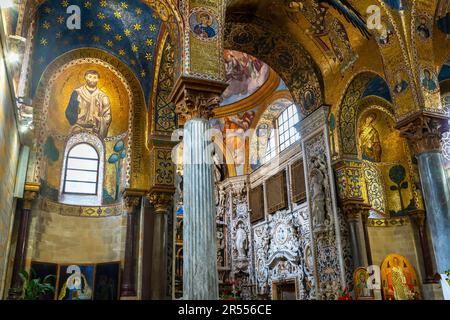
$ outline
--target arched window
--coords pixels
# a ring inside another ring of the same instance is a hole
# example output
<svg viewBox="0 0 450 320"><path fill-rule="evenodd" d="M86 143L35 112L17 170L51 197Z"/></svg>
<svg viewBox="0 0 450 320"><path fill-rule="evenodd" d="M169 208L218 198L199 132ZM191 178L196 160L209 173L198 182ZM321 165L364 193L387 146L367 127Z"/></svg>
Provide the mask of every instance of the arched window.
<svg viewBox="0 0 450 320"><path fill-rule="evenodd" d="M286 108L280 115L277 120L278 124L279 136L279 147L281 152L300 139L300 136L296 127L299 121L299 117L297 109L296 104L292 104Z"/></svg>
<svg viewBox="0 0 450 320"><path fill-rule="evenodd" d="M264 162L267 162L275 157L276 153L276 146L275 131L276 130L272 129L267 143L267 147L264 159Z"/></svg>
<svg viewBox="0 0 450 320"><path fill-rule="evenodd" d="M66 165L65 169L63 193L69 194L92 195L97 195L99 178L99 154L93 146L87 143L81 143L72 147L69 151L66 160Z"/></svg>
<svg viewBox="0 0 450 320"><path fill-rule="evenodd" d="M294 103L290 103L279 115L276 120L273 128L267 141L267 145L265 154L264 159L264 163L266 163L275 157L279 153L283 151L300 139L300 135L298 131L298 126L300 118L298 112L296 105Z"/></svg>

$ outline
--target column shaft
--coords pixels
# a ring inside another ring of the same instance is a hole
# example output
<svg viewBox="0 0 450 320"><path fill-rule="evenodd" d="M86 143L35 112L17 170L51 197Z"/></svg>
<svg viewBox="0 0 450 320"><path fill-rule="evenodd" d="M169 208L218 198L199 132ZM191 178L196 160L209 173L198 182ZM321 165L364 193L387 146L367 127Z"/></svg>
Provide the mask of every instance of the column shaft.
<svg viewBox="0 0 450 320"><path fill-rule="evenodd" d="M167 273L166 266L167 241L166 237L167 231L167 214L158 212L154 216L153 240L152 253L152 259L151 266L152 264L151 279L151 300L159 300L164 299L166 295L165 291L166 287L166 277Z"/></svg>
<svg viewBox="0 0 450 320"><path fill-rule="evenodd" d="M124 266L122 279L121 290L121 297L125 297L136 296L135 283L135 243L134 239L135 229L135 215L132 213L127 213L127 219L126 240L125 249Z"/></svg>
<svg viewBox="0 0 450 320"><path fill-rule="evenodd" d="M348 221L349 225L349 229L351 245L353 257L354 267L355 268L364 266L363 255L361 251L362 247L360 246L360 242L361 240L359 236L358 224L358 220L350 220Z"/></svg>
<svg viewBox="0 0 450 320"><path fill-rule="evenodd" d="M183 190L184 194L183 257L183 291L184 299L192 299L209 300L218 299L218 284L216 238L216 217L214 195L213 173L211 151L207 148L210 141L206 138L209 125L208 120L199 118L193 118L186 122L184 129L184 148L183 152L184 178Z"/></svg>
<svg viewBox="0 0 450 320"><path fill-rule="evenodd" d="M24 269L27 247L28 232L29 226L29 221L31 213L31 210L29 209L22 208L20 216L19 227L14 259L12 280L11 285L12 290L19 289L21 286L21 280L19 272Z"/></svg>
<svg viewBox="0 0 450 320"><path fill-rule="evenodd" d="M440 152L433 151L421 153L417 156L423 194L427 211L427 219L431 233L433 246L436 258L438 272L442 274L449 269L450 263L450 192L444 169L442 155Z"/></svg>

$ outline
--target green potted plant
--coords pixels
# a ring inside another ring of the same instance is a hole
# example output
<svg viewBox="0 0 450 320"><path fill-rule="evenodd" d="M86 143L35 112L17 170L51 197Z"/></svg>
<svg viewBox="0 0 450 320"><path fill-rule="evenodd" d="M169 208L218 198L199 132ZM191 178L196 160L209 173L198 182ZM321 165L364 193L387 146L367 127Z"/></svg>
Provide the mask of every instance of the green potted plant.
<svg viewBox="0 0 450 320"><path fill-rule="evenodd" d="M19 274L23 282L22 288L21 300L38 300L48 293L54 291L54 287L51 283L51 279L54 278L54 275L48 275L42 279L41 278L37 278L33 269L31 269L29 274L26 270L21 270Z"/></svg>

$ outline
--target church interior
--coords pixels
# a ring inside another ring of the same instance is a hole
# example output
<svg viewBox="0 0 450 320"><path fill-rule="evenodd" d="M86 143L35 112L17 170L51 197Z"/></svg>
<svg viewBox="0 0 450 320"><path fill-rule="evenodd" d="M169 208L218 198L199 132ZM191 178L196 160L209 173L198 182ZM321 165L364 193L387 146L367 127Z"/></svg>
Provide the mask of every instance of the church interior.
<svg viewBox="0 0 450 320"><path fill-rule="evenodd" d="M19 300L450 300L450 1L441 0L1 0L0 5L0 149L4 156L0 160L0 299Z"/></svg>

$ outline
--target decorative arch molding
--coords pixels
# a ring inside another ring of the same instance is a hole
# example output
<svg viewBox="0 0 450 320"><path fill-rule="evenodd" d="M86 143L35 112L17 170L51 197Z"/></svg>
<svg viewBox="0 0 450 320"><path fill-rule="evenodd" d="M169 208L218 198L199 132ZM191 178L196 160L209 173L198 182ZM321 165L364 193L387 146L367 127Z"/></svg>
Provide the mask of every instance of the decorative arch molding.
<svg viewBox="0 0 450 320"><path fill-rule="evenodd" d="M73 65L85 63L93 63L101 65L111 71L118 77L125 87L129 97L129 116L128 131L116 137L109 137L105 139L121 138L128 135L130 141L127 146L126 169L125 177L126 187L138 188L143 189L148 188L148 177L145 177L141 174L148 171L149 156L147 146L147 122L145 101L143 92L140 83L131 70L122 62L114 56L99 49L86 48L71 51L60 56L51 63L45 70L39 82L33 104L34 119L36 126L35 133L37 141L36 162L33 174L32 181L38 182L41 175L40 166L43 155L43 138L49 133L46 129L46 123L50 97L50 91L53 83L62 72Z"/></svg>
<svg viewBox="0 0 450 320"><path fill-rule="evenodd" d="M270 23L255 17L250 17L246 15L234 14L227 17L227 22L225 28L225 48L236 50L248 53L265 62L276 71L286 84L290 90L296 104L300 106L301 110L301 114L304 118L323 104L324 100L323 92L324 88L322 76L320 70L311 56L299 43L293 42L291 37L283 33Z"/></svg>
<svg viewBox="0 0 450 320"><path fill-rule="evenodd" d="M337 128L339 128L338 133L339 149L341 156L357 156L356 137L356 120L357 110L359 110L361 98L369 82L376 77L381 75L371 71L364 71L364 72L357 74L351 79L343 97L339 104L337 120ZM372 101L381 101L382 105L390 104L384 99L374 96L369 96L363 99L376 99Z"/></svg>

